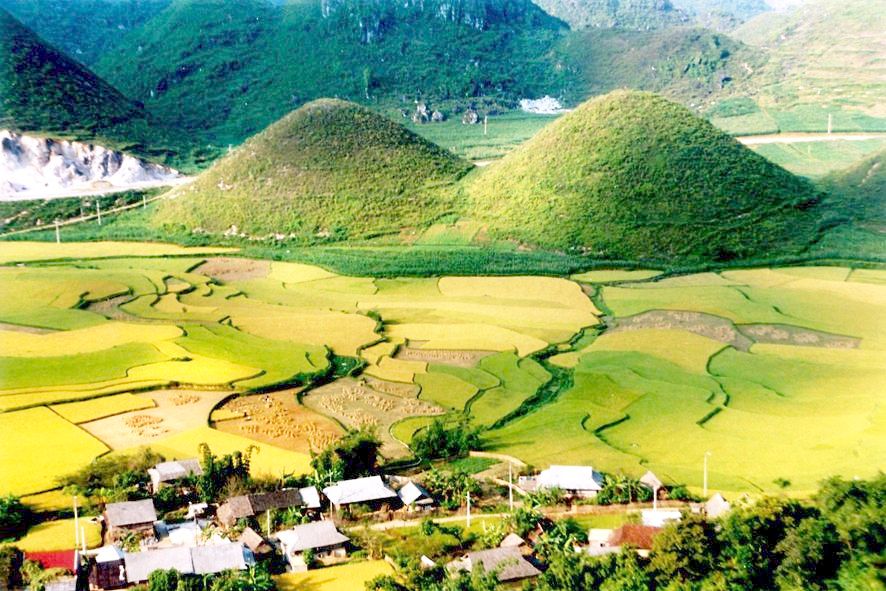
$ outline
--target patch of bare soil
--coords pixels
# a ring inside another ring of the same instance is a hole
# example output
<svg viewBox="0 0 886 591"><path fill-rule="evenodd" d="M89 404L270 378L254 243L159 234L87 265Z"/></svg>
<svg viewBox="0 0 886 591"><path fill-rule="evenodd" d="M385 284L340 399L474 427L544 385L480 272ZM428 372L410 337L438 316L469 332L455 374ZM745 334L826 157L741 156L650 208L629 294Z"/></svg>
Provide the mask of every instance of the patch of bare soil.
<svg viewBox="0 0 886 591"><path fill-rule="evenodd" d="M420 415L439 415L445 412L442 408L414 398L406 398L377 391L365 384L351 378L344 378L311 391L302 398L306 407L333 418L350 428L374 427L382 443L381 452L385 457L391 458L405 455L409 451L390 434L391 425L404 418Z"/></svg>
<svg viewBox="0 0 886 591"><path fill-rule="evenodd" d="M136 395L155 400L156 408L138 410L80 424L79 426L103 442L113 450L149 445L159 437L171 435L206 425L210 411L231 393L220 391L172 390L157 390Z"/></svg>
<svg viewBox="0 0 886 591"><path fill-rule="evenodd" d="M483 351L419 349L410 347L400 347L394 357L398 359L431 363L437 363L451 365L466 368L475 367L480 360L493 354L493 352Z"/></svg>
<svg viewBox="0 0 886 591"><path fill-rule="evenodd" d="M215 257L207 259L205 263L199 266L195 271L223 282L254 279L267 277L270 273L270 261L230 257Z"/></svg>
<svg viewBox="0 0 886 591"><path fill-rule="evenodd" d="M146 320L130 314L121 309L120 306L126 303L132 299L131 295L126 294L106 299L91 302L86 306L86 310L99 314L111 320L131 322L149 322Z"/></svg>
<svg viewBox="0 0 886 591"><path fill-rule="evenodd" d="M304 453L321 450L340 437L344 432L336 422L299 404L296 398L297 390L286 390L268 394L261 394L232 398L216 409L212 415L213 419L218 416L237 416L242 417L215 421L213 426L218 430L250 438L260 442Z"/></svg>
<svg viewBox="0 0 886 591"><path fill-rule="evenodd" d="M14 332L18 332L32 334L46 334L56 332L58 330L43 328L21 325L0 322L0 330Z"/></svg>
<svg viewBox="0 0 886 591"><path fill-rule="evenodd" d="M742 351L747 351L753 343L753 340L741 332L731 320L717 316L698 312L659 310L653 310L625 318L609 319L611 329L607 332L619 332L643 329L675 329L684 330L728 344Z"/></svg>
<svg viewBox="0 0 886 591"><path fill-rule="evenodd" d="M858 348L860 342L858 338L832 334L805 328L789 325L761 324L743 325L737 327L741 332L758 343L830 348L849 349Z"/></svg>

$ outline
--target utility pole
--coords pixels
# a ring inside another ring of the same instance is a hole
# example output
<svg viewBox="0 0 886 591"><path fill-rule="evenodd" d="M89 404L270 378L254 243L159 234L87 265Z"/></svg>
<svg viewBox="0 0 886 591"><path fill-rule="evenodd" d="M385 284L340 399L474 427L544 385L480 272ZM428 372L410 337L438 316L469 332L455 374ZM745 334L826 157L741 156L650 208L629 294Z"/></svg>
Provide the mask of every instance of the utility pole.
<svg viewBox="0 0 886 591"><path fill-rule="evenodd" d="M100 202L98 199L96 202L97 213L97 217L98 225L102 225L101 211Z"/></svg>
<svg viewBox="0 0 886 591"><path fill-rule="evenodd" d="M55 229L56 243L60 243L60 224L59 220L55 220Z"/></svg>
<svg viewBox="0 0 886 591"><path fill-rule="evenodd" d="M484 118L484 136L487 135L488 131L488 115L485 115Z"/></svg>
<svg viewBox="0 0 886 591"><path fill-rule="evenodd" d="M513 513L513 493L512 472L513 464L509 462L509 472L508 476L509 476L508 482L509 504L509 511Z"/></svg>
<svg viewBox="0 0 886 591"><path fill-rule="evenodd" d="M467 528L470 528L471 518L471 501L470 492L467 492L467 507L466 524Z"/></svg>
<svg viewBox="0 0 886 591"><path fill-rule="evenodd" d="M706 500L708 496L708 457L712 454L708 450L704 455L703 480L703 496Z"/></svg>
<svg viewBox="0 0 886 591"><path fill-rule="evenodd" d="M77 497L78 496L74 495L73 500L74 518L75 540L75 548L79 547L79 539L80 533L78 512Z"/></svg>
<svg viewBox="0 0 886 591"><path fill-rule="evenodd" d="M146 193L143 193L142 198L143 205L143 209L146 209L147 205Z"/></svg>

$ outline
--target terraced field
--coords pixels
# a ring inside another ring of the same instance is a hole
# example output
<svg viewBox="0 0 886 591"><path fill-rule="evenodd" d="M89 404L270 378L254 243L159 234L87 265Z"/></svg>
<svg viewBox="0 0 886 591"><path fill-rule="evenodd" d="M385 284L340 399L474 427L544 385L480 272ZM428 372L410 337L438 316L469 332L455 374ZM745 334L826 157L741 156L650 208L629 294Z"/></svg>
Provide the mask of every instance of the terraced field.
<svg viewBox="0 0 886 591"><path fill-rule="evenodd" d="M880 403L886 365L886 301L881 282L886 272L829 267L737 270L602 287L602 299L616 317L606 319L611 328L589 345L551 357L550 362L574 369L574 384L553 402L493 432L492 448L536 464L558 461L591 462L605 470L638 474L647 467L675 482L700 485L702 457L710 451L711 486L730 491L777 491L776 480L788 479L790 491L809 491L827 474L862 475L883 468L886 457L885 416Z"/></svg>
<svg viewBox="0 0 886 591"><path fill-rule="evenodd" d="M319 267L172 250L161 256L109 255L98 246L79 251L84 258L63 258L50 247L42 262L34 248L2 243L0 260L27 260L0 270L0 429L13 435L0 451L0 493L31 495L54 489L58 477L97 456L148 446L169 457L192 457L203 441L220 453L256 446L255 471L275 476L308 470L310 452L326 445L348 428L375 427L389 459L407 455L410 438L435 417L454 419L465 413L486 430L487 447L539 466L555 462L590 463L606 471L637 474L650 468L672 482L699 485L701 458L710 451L711 487L729 491L773 490L785 478L791 491L807 491L828 474L863 475L885 464L886 418L878 402L886 364L886 271L829 267L741 270L663 277L653 270L593 271L565 279L549 277L456 277L380 279L337 275ZM364 365L357 373L314 388L312 382L339 365L339 356L357 357ZM70 450L58 463L46 440ZM9 471L24 458L35 469Z"/></svg>
<svg viewBox="0 0 886 591"><path fill-rule="evenodd" d="M69 442L76 453L60 464L48 463L25 479L3 478L2 493L33 494L52 489L58 477L100 454L148 446L170 457L193 456L202 441L220 453L255 445L254 469L276 476L308 469L308 453L330 442L346 427L373 426L385 442L384 453L394 458L409 453L403 442L389 432L400 419L470 411L481 424L492 424L527 400L549 378L544 368L527 356L598 322L596 309L575 283L560 279L527 277L495 278L378 279L340 276L314 266L223 257L198 257L199 251L148 245L137 258L138 245L127 245L122 256L112 257L113 245L49 245L41 262L37 246L24 243L0 244L0 260L21 262L0 268L0 419L14 424L21 413L31 413L46 425L41 434ZM331 370L334 355L358 357L366 364L359 379L340 380L303 394L303 404L295 399L299 388ZM24 435L3 449L11 457L36 457L48 451ZM262 408L262 429L253 429L243 413ZM250 398L230 399L271 390L280 391L250 407Z"/></svg>

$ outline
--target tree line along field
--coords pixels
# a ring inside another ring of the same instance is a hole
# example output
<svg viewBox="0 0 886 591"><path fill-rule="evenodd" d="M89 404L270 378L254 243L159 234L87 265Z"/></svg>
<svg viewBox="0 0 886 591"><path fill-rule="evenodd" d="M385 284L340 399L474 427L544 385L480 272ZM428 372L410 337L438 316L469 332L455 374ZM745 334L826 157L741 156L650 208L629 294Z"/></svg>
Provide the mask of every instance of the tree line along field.
<svg viewBox="0 0 886 591"><path fill-rule="evenodd" d="M672 482L698 485L702 456L710 451L711 487L729 491L770 491L780 483L795 492L809 491L827 474L867 475L886 458L886 422L877 400L886 360L886 271L828 267L739 270L666 277L653 270L588 272L565 278L539 276L390 278L345 276L311 265L240 258L224 252L135 244L116 255L111 244L46 245L42 261L37 245L3 242L0 249L0 426L7 442L0 451L0 494L33 495L54 489L59 477L100 455L148 446L168 457L191 457L204 441L218 454L256 445L255 472L275 476L308 470L309 455L348 428L375 427L389 459L407 456L411 436L437 416L451 421L465 415L483 429L487 447L540 467L552 463L589 463L603 470L638 475L649 468ZM345 357L360 359L363 368L349 376L333 375Z"/></svg>

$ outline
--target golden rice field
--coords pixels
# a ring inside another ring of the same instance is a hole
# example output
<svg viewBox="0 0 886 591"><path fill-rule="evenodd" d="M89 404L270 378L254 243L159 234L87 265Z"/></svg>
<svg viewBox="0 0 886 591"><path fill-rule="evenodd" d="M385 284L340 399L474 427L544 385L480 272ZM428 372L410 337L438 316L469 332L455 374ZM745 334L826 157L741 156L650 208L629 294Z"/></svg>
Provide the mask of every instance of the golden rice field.
<svg viewBox="0 0 886 591"><path fill-rule="evenodd" d="M282 591L350 591L363 588L365 583L379 576L393 574L393 567L385 561L381 560L357 562L313 570L301 573L288 573L274 577L278 589Z"/></svg>
<svg viewBox="0 0 886 591"><path fill-rule="evenodd" d="M31 528L22 538L15 542L15 546L25 552L47 552L75 549L75 519L61 519L41 523ZM78 524L85 534L86 546L91 549L100 546L102 541L100 524L88 519L81 519Z"/></svg>
<svg viewBox="0 0 886 591"><path fill-rule="evenodd" d="M470 415L476 425L497 427L484 435L490 447L541 467L550 463L590 463L608 471L638 473L650 468L667 480L697 486L699 457L711 450L711 485L726 491L774 490L776 478L791 480L789 491L808 491L827 474L866 475L886 459L886 422L880 402L886 362L886 271L832 267L757 269L665 276L654 270L599 270L566 277L513 277L372 278L342 276L312 265L242 259L222 250L157 245L0 243L0 431L13 443L0 447L0 493L33 494L55 488L57 478L105 452L122 453L144 444L169 457L192 457L202 442L223 453L256 445L255 470L275 477L309 469L309 451L339 432L316 422L335 420L347 427L376 426L389 458L409 453L403 443L436 416ZM217 408L224 400L259 389L288 393L273 429L252 432ZM296 389L329 370L333 354L363 360L362 375L295 396ZM601 314L580 284L590 283L613 317L598 336ZM532 398L555 376L568 386L535 405ZM519 417L510 415L527 402L533 405Z"/></svg>

